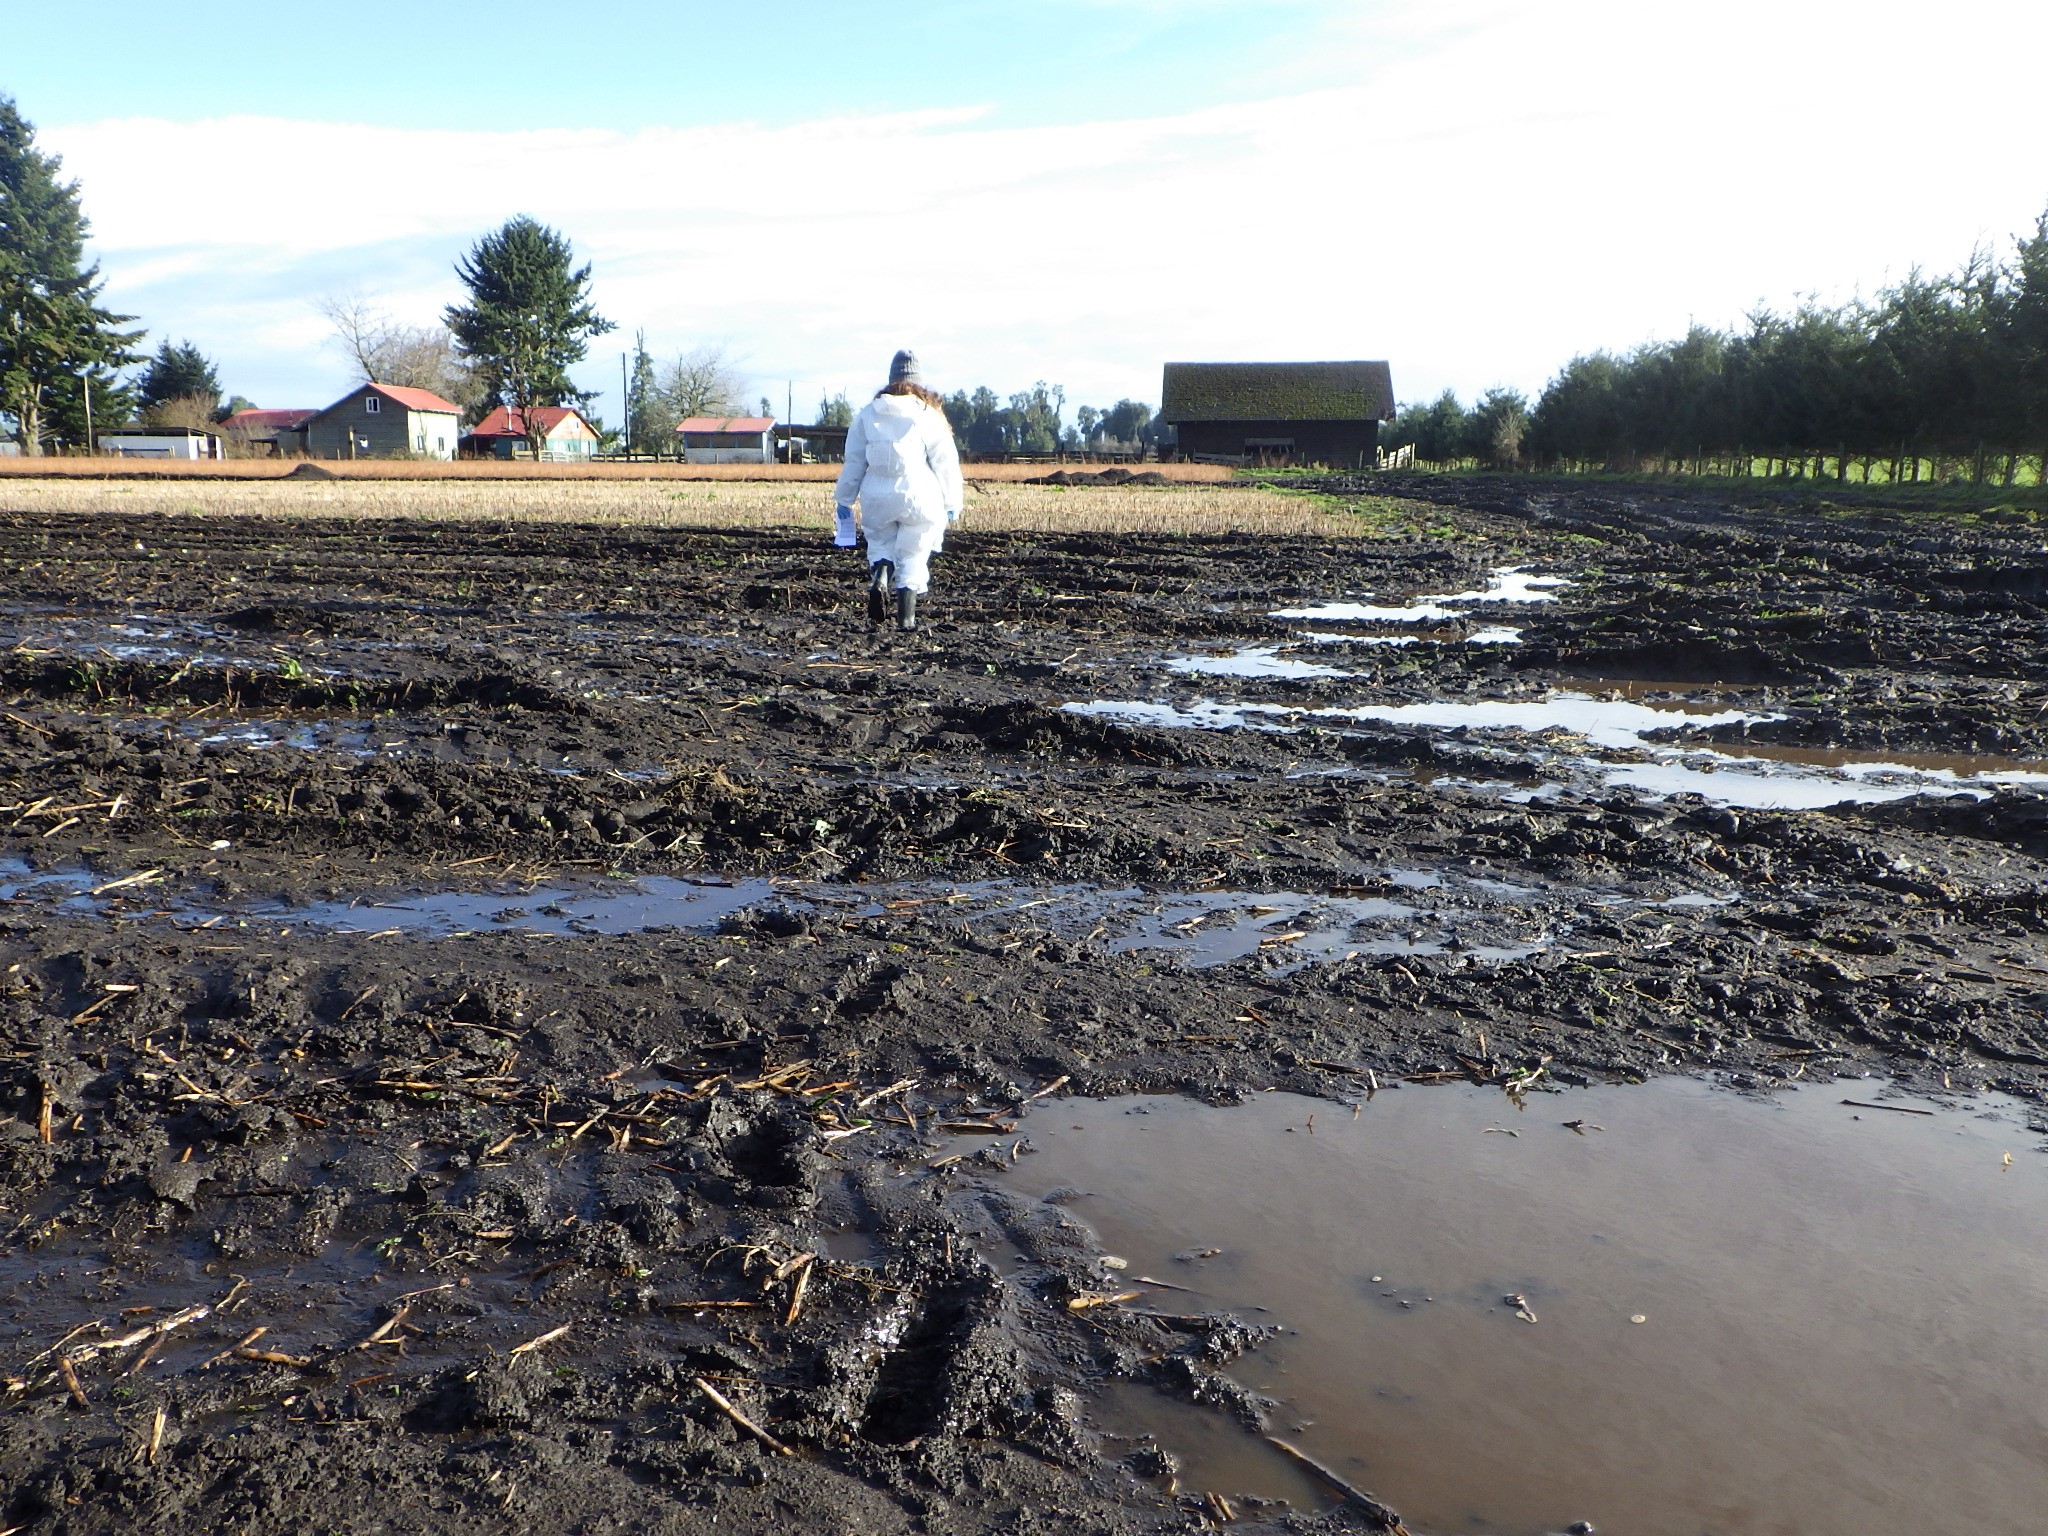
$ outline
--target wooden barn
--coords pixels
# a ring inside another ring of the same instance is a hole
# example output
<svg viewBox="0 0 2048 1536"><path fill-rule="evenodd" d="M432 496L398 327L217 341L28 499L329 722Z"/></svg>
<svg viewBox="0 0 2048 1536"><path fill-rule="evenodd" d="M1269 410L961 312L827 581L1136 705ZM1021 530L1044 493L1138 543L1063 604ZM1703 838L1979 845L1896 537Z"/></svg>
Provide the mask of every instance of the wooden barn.
<svg viewBox="0 0 2048 1536"><path fill-rule="evenodd" d="M1164 366L1161 419L1176 429L1178 455L1185 459L1261 464L1317 464L1340 468L1368 468L1376 462L1378 425L1394 418L1390 365L1382 360L1291 363L1168 363Z"/></svg>

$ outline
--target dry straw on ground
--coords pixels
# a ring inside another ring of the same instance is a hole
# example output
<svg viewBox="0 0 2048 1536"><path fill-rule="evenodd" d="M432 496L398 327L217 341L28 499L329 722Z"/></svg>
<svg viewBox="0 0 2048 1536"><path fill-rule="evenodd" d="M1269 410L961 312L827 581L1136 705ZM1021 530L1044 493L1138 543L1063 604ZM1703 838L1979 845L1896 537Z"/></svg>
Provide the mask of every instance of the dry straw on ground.
<svg viewBox="0 0 2048 1536"><path fill-rule="evenodd" d="M477 520L671 527L797 527L826 532L831 521L831 496L826 485L753 480L711 481L573 479L541 481L457 479L253 481L208 479L104 480L11 477L0 481L0 509L28 512ZM1047 487L983 480L978 474L970 483L963 528L982 531L1351 534L1372 531L1364 521L1315 498L1239 482L1150 487Z"/></svg>
<svg viewBox="0 0 2048 1536"><path fill-rule="evenodd" d="M448 461L378 459L313 461L275 458L193 461L128 459L103 456L0 459L0 480L53 478L76 479L208 481L213 480L264 481L280 479L295 472L317 471L320 477L376 481L533 481L553 484L584 481L625 482L707 481L832 482L841 468L833 463L712 465L659 462L538 463L528 460L470 460ZM1234 478L1227 466L1172 463L1140 467L1176 483L1218 483ZM1044 463L993 463L968 465L969 474L979 481L1012 482L1044 476L1055 467ZM1100 473L1087 465L1064 466L1072 473Z"/></svg>

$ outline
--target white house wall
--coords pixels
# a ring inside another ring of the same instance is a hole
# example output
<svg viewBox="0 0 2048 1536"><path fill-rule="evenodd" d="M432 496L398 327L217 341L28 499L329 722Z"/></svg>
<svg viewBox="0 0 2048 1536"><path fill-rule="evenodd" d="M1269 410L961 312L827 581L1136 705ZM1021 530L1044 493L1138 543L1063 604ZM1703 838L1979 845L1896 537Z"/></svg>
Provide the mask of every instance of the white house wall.
<svg viewBox="0 0 2048 1536"><path fill-rule="evenodd" d="M712 448L685 445L684 453L685 462L693 464L765 464L775 462L770 436L764 433L759 445L741 448L730 447Z"/></svg>
<svg viewBox="0 0 2048 1536"><path fill-rule="evenodd" d="M444 413L408 411L408 440L413 452L427 458L446 460L453 459L460 434L459 418Z"/></svg>

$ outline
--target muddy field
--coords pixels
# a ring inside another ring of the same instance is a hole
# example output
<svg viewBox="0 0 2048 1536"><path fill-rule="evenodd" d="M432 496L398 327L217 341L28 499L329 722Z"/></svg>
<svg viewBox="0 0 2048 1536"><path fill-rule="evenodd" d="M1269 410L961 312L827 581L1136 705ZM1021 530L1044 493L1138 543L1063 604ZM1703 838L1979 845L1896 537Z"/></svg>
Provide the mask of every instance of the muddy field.
<svg viewBox="0 0 2048 1536"><path fill-rule="evenodd" d="M854 559L804 532L17 512L0 516L6 587L0 719L0 1532L1154 1531L1233 1521L1297 1530L1371 1527L1358 1503L1273 1507L1173 1480L1156 1451L1097 1429L1103 1389L1164 1393L1273 1433L1287 1427L1227 1370L1271 1326L1102 1269L1094 1237L1057 1201L1022 1197L1000 1175L1031 1152L1029 1117L1067 1096L1170 1091L1223 1102L1271 1088L1347 1101L1395 1084L1493 1083L1520 1093L1689 1071L1747 1088L1861 1076L2040 1100L2047 1086L2048 548L2032 520L1698 502L1666 492L1381 477L1358 493L1406 499L1402 537L965 532L941 560L921 632L869 629Z"/></svg>

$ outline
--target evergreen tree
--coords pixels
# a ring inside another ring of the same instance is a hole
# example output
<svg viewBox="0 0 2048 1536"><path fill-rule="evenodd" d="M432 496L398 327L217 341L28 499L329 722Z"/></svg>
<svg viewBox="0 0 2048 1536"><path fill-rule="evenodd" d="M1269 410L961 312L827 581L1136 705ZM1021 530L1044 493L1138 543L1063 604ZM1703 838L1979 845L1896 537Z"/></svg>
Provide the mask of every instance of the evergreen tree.
<svg viewBox="0 0 2048 1536"><path fill-rule="evenodd" d="M641 329L636 335L628 386L629 450L635 453L656 454L675 451L675 422L667 420L654 360L646 347L645 331Z"/></svg>
<svg viewBox="0 0 2048 1536"><path fill-rule="evenodd" d="M219 410L222 391L215 365L189 340L175 344L166 339L148 363L140 380L139 401L144 413L152 413L175 401L197 401L209 415Z"/></svg>
<svg viewBox="0 0 2048 1536"><path fill-rule="evenodd" d="M114 371L137 360L127 347L141 334L118 329L134 317L118 315L98 306L102 285L97 265L84 263L84 243L90 228L81 210L77 184L59 182L60 159L35 149L33 127L20 115L11 98L0 96L0 406L25 454L40 455L53 438L86 444L85 397L91 389L95 425L125 419L128 402L115 383Z"/></svg>
<svg viewBox="0 0 2048 1536"><path fill-rule="evenodd" d="M2020 415L2016 440L2007 446L2017 449L2027 447L2042 455L2043 472L2048 475L2048 212L2038 219L2031 235L2021 238L2011 270L2012 285L2005 316L2006 351L2012 375L2018 386L2015 392Z"/></svg>
<svg viewBox="0 0 2048 1536"><path fill-rule="evenodd" d="M1498 387L1487 391L1466 418L1465 451L1492 469L1513 469L1520 465L1523 440L1527 432L1530 416L1528 403L1518 390Z"/></svg>
<svg viewBox="0 0 2048 1536"><path fill-rule="evenodd" d="M1416 459L1434 463L1448 463L1461 457L1465 451L1467 413L1452 390L1446 389L1433 403L1411 404L1401 408L1381 439L1390 449L1412 444Z"/></svg>
<svg viewBox="0 0 2048 1536"><path fill-rule="evenodd" d="M1098 417L1097 424L1100 435L1118 443L1135 445L1156 439L1152 408L1144 402L1123 398Z"/></svg>
<svg viewBox="0 0 2048 1536"><path fill-rule="evenodd" d="M843 390L834 396L828 397L822 394L814 421L815 425L826 427L841 428L850 427L855 413L852 404Z"/></svg>
<svg viewBox="0 0 2048 1536"><path fill-rule="evenodd" d="M543 450L538 426L530 412L536 406L586 403L594 392L577 391L566 370L586 355L588 339L615 328L589 304L590 266L574 267L572 246L562 234L522 214L480 240L455 268L470 293L471 303L449 307L444 318L461 352L480 378L492 405L507 405L521 413L536 455Z"/></svg>

